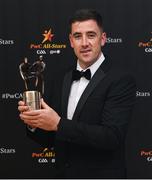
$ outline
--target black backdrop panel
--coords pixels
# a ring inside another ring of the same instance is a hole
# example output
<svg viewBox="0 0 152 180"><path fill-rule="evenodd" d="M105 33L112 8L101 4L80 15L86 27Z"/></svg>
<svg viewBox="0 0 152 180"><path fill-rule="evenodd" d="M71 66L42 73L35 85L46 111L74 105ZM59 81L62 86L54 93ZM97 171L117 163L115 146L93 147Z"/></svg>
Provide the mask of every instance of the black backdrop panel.
<svg viewBox="0 0 152 180"><path fill-rule="evenodd" d="M51 84L55 74L62 78L67 69L77 61L70 47L68 36L68 20L70 15L78 8L92 8L97 10L103 15L105 30L107 34L107 43L103 50L105 54L109 55L114 62L126 67L135 77L137 82L137 99L127 138L126 147L126 154L128 173L128 178L152 178L152 146L151 141L152 133L151 129L152 125L152 110L151 112L152 102L151 96L152 90L152 73L151 69L152 65L152 22L151 24L152 15L151 10L152 4L152 0L118 0L114 1L110 0L67 0L63 1L57 0L45 0L41 1L35 0L12 0L0 0L0 111L1 115L0 122L0 162L1 166L0 171L0 178L54 178L54 151L40 146L26 137L25 127L19 119L17 108L17 101L21 99L24 88L23 82L20 76L18 65L22 62L24 57L28 57L30 62L34 62L42 54L46 63L45 78L45 98L48 103L51 95ZM53 36L51 42L42 43L44 38L43 34L51 29Z"/></svg>

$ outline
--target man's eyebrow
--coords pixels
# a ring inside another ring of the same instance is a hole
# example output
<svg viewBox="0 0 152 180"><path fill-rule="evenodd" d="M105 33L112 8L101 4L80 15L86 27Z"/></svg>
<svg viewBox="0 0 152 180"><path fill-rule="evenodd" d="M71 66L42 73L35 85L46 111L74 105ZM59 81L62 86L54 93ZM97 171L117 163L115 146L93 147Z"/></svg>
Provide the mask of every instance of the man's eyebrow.
<svg viewBox="0 0 152 180"><path fill-rule="evenodd" d="M86 34L98 34L94 31L87 31ZM74 36L82 34L81 32L76 32L72 34Z"/></svg>
<svg viewBox="0 0 152 180"><path fill-rule="evenodd" d="M87 34L93 33L91 34L98 34L94 31L88 31Z"/></svg>
<svg viewBox="0 0 152 180"><path fill-rule="evenodd" d="M76 32L72 34L73 36L80 35L82 33L78 32Z"/></svg>

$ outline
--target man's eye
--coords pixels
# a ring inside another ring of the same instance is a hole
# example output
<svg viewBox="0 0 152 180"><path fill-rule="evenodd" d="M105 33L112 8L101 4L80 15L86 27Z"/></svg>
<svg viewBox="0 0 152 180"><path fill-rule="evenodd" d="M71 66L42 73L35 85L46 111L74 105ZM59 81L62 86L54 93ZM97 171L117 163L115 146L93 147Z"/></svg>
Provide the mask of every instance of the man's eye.
<svg viewBox="0 0 152 180"><path fill-rule="evenodd" d="M79 35L75 35L74 38L76 39L80 39L82 37Z"/></svg>
<svg viewBox="0 0 152 180"><path fill-rule="evenodd" d="M90 38L93 38L97 35L93 34L88 34L89 39Z"/></svg>

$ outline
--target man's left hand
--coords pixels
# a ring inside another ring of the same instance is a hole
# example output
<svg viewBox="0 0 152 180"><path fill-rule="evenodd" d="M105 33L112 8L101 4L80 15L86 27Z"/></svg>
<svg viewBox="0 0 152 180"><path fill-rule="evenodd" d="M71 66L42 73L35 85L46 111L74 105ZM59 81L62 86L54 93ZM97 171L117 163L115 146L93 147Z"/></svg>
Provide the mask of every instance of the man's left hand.
<svg viewBox="0 0 152 180"><path fill-rule="evenodd" d="M25 111L21 113L20 112L20 117L24 122L25 123L30 126L33 127L40 128L44 130L51 131L57 131L57 126L59 122L61 117L50 107L45 103L43 99L41 101L41 105L42 109L38 110L33 110Z"/></svg>

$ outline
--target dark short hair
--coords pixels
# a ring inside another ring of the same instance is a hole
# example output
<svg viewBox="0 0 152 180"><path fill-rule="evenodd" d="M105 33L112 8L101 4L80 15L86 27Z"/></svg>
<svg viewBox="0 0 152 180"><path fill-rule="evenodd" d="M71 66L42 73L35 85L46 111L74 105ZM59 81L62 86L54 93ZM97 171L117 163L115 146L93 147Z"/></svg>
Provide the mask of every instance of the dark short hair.
<svg viewBox="0 0 152 180"><path fill-rule="evenodd" d="M90 9L80 9L78 10L77 10L73 16L69 19L70 32L71 32L71 28L72 24L78 21L83 22L81 21L91 20L91 19L96 21L97 24L102 31L103 29L103 24L102 17L96 10Z"/></svg>

